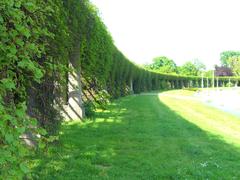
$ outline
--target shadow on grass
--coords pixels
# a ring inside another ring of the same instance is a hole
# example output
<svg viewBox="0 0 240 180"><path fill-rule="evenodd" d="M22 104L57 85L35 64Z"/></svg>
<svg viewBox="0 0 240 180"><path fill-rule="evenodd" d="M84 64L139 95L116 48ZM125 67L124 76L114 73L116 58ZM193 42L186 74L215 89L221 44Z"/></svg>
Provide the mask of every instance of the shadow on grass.
<svg viewBox="0 0 240 180"><path fill-rule="evenodd" d="M98 112L93 121L88 121L84 123L72 123L63 125L60 137L60 144L51 148L47 157L33 159L34 166L33 170L39 179L174 179L189 178L200 179L215 178L232 179L240 177L240 150L233 146L223 141L220 137L207 133L174 112L161 102L160 103L157 94L150 96L130 96L116 101L115 104L109 106L107 112Z"/></svg>

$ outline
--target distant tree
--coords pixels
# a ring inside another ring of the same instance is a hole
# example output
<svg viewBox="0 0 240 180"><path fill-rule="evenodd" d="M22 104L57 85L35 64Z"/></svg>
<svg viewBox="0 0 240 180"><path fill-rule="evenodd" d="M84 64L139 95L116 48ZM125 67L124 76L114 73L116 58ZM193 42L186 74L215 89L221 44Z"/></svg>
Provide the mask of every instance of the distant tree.
<svg viewBox="0 0 240 180"><path fill-rule="evenodd" d="M187 75L196 76L198 75L198 71L196 67L193 63L194 62L189 61L187 62L181 66L179 68L179 73L182 75Z"/></svg>
<svg viewBox="0 0 240 180"><path fill-rule="evenodd" d="M240 76L240 56L232 56L234 57L230 57L228 60L229 66L231 67L232 71L235 76Z"/></svg>
<svg viewBox="0 0 240 180"><path fill-rule="evenodd" d="M150 64L145 66L148 70L149 69L153 70L163 73L177 73L177 67L174 61L164 56L159 56L161 57L157 57L153 59L153 63Z"/></svg>
<svg viewBox="0 0 240 180"><path fill-rule="evenodd" d="M220 54L220 59L222 66L226 67L231 68L232 71L235 76L239 76L240 74L240 51L225 51Z"/></svg>
<svg viewBox="0 0 240 180"><path fill-rule="evenodd" d="M215 71L212 70L208 70L204 72L204 77L212 77L213 76L213 72Z"/></svg>
<svg viewBox="0 0 240 180"><path fill-rule="evenodd" d="M221 53L220 56L221 65L226 67L230 67L232 68L229 61L230 58L236 57L240 56L240 52L238 51L225 51Z"/></svg>
<svg viewBox="0 0 240 180"><path fill-rule="evenodd" d="M205 72L206 68L205 64L203 64L199 59L195 59L194 58L193 63L198 71L198 75L200 75L204 70Z"/></svg>
<svg viewBox="0 0 240 180"><path fill-rule="evenodd" d="M206 68L206 67L202 62L197 59L196 59L192 61L188 61L177 69L179 69L179 74L186 75L196 76L201 75L201 74Z"/></svg>

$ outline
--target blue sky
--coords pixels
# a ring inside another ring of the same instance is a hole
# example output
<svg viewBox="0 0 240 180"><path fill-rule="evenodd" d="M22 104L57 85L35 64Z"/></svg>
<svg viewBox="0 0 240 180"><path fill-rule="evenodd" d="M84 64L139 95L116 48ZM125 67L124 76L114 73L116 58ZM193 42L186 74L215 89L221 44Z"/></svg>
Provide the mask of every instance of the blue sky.
<svg viewBox="0 0 240 180"><path fill-rule="evenodd" d="M153 58L159 56L166 56L172 59L179 65L189 60L198 59L207 65L208 69L212 68L214 64L219 64L220 52L227 50L240 50L240 0L90 0L97 7L103 20L112 36L116 45L130 60L140 64L150 63Z"/></svg>

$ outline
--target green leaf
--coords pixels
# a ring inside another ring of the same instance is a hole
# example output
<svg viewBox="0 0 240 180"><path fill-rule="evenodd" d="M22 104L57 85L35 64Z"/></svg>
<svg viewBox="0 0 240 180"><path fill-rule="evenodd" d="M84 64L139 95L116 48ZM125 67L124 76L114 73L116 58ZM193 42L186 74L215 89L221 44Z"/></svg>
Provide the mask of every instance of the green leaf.
<svg viewBox="0 0 240 180"><path fill-rule="evenodd" d="M31 118L30 124L35 127L36 125L37 127L37 120L33 118Z"/></svg>
<svg viewBox="0 0 240 180"><path fill-rule="evenodd" d="M7 90L17 89L16 88L15 83L12 79L6 78L7 79L3 79L0 81L2 84L1 85Z"/></svg>
<svg viewBox="0 0 240 180"><path fill-rule="evenodd" d="M31 35L29 30L28 29L24 29L23 34L25 37L29 38Z"/></svg>
<svg viewBox="0 0 240 180"><path fill-rule="evenodd" d="M30 171L26 164L25 163L21 163L20 166L21 171L26 174L27 173L31 172Z"/></svg>
<svg viewBox="0 0 240 180"><path fill-rule="evenodd" d="M38 50L36 46L37 45L33 43L29 43L27 47L29 48L27 49L34 51L34 52Z"/></svg>
<svg viewBox="0 0 240 180"><path fill-rule="evenodd" d="M36 5L31 2L26 2L24 5L25 8L30 12L34 12L36 9Z"/></svg>
<svg viewBox="0 0 240 180"><path fill-rule="evenodd" d="M16 111L16 115L21 118L24 118L25 116L25 112L21 110L17 109Z"/></svg>
<svg viewBox="0 0 240 180"><path fill-rule="evenodd" d="M43 71L37 66L39 65L34 62L28 59L24 59L18 63L18 66L25 70L31 71L33 73L34 79L35 81L40 82L40 80L43 76Z"/></svg>
<svg viewBox="0 0 240 180"><path fill-rule="evenodd" d="M46 135L47 133L47 131L45 129L41 128L37 131L42 135Z"/></svg>
<svg viewBox="0 0 240 180"><path fill-rule="evenodd" d="M12 117L9 119L12 125L17 126L18 124L17 120L15 119L17 118L12 118Z"/></svg>
<svg viewBox="0 0 240 180"><path fill-rule="evenodd" d="M24 43L25 42L20 39L17 39L16 41L17 45L20 45L18 46L23 47Z"/></svg>
<svg viewBox="0 0 240 180"><path fill-rule="evenodd" d="M16 30L20 32L21 34L22 32L22 35L28 38L31 36L30 31L28 28L18 24L15 25Z"/></svg>
<svg viewBox="0 0 240 180"><path fill-rule="evenodd" d="M12 134L5 134L5 140L9 143L10 143L14 142L14 138Z"/></svg>
<svg viewBox="0 0 240 180"><path fill-rule="evenodd" d="M49 142L53 142L60 139L59 138L58 136L51 136L49 137L48 137L47 141Z"/></svg>
<svg viewBox="0 0 240 180"><path fill-rule="evenodd" d="M21 7L21 3L23 2L19 1L16 1L15 3L15 7L20 8Z"/></svg>
<svg viewBox="0 0 240 180"><path fill-rule="evenodd" d="M26 68L28 70L33 71L35 67L35 66L31 60L27 59L24 59L18 63L18 66L24 69Z"/></svg>
<svg viewBox="0 0 240 180"><path fill-rule="evenodd" d="M1 120L5 121L8 120L12 120L14 118L9 114L5 114L1 116Z"/></svg>
<svg viewBox="0 0 240 180"><path fill-rule="evenodd" d="M40 83L40 80L43 76L43 72L41 70L36 68L34 72L34 76L36 81Z"/></svg>
<svg viewBox="0 0 240 180"><path fill-rule="evenodd" d="M7 5L11 7L13 7L14 3L14 0L9 0L5 2L7 3Z"/></svg>
<svg viewBox="0 0 240 180"><path fill-rule="evenodd" d="M42 149L46 147L46 144L42 142L41 141L38 145L40 149Z"/></svg>
<svg viewBox="0 0 240 180"><path fill-rule="evenodd" d="M0 155L0 166L6 162L6 158L5 157L1 157Z"/></svg>
<svg viewBox="0 0 240 180"><path fill-rule="evenodd" d="M24 133L26 129L23 127L19 128L17 128L18 133L20 134Z"/></svg>

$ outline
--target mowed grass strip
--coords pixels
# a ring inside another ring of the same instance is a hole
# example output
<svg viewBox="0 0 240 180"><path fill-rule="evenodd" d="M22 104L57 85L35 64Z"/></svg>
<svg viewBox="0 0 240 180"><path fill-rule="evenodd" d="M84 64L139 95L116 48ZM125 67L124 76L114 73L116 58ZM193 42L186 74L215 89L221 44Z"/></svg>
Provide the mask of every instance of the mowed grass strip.
<svg viewBox="0 0 240 180"><path fill-rule="evenodd" d="M94 118L83 123L77 122L66 123L62 127L62 131L59 145L52 146L47 158L37 158L32 161L33 167L33 171L37 174L36 178L45 179L128 179L132 180L137 179L240 179L240 151L238 139L234 134L240 131L239 123L236 118L232 116L190 100L186 101L163 96L153 95L136 95L122 98L109 105L108 110L103 112L97 112ZM217 126L223 125L220 127L214 128L217 123ZM227 132L223 130L227 127Z"/></svg>
<svg viewBox="0 0 240 180"><path fill-rule="evenodd" d="M231 144L238 147L240 146L240 118L236 116L229 114L210 106L206 106L205 104L200 102L197 100L191 100L194 99L191 92L183 90L172 90L174 91L169 91L159 94L160 101L167 105L171 110L180 115L186 120L197 125L200 128L210 133L218 136L226 141Z"/></svg>

